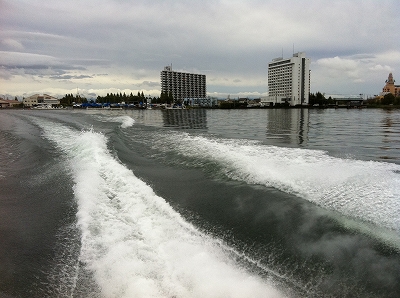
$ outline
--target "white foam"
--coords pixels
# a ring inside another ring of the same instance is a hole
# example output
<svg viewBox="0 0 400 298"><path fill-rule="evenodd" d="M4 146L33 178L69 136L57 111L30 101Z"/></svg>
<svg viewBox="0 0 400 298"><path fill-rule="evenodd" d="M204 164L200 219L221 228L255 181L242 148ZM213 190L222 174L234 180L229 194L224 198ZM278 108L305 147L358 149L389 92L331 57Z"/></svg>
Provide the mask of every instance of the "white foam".
<svg viewBox="0 0 400 298"><path fill-rule="evenodd" d="M104 297L282 297L280 293L264 280L256 276L251 276L236 264L219 242L201 233L187 222L147 185L138 178L111 155L107 148L107 140L104 135L91 131L77 132L67 128L37 120L44 130L46 137L51 140L68 155L76 184L74 190L78 205L78 224L82 232L81 261L92 271Z"/></svg>
<svg viewBox="0 0 400 298"><path fill-rule="evenodd" d="M179 135L171 134L158 134L152 143L159 150L167 150L172 147L182 155L194 159L201 159L218 163L226 175L233 179L277 188L283 191L294 194L331 210L335 210L348 216L356 217L400 232L400 166L395 164L378 162L336 158L329 156L325 151L280 147L263 145L255 141L241 140L215 139L179 133Z"/></svg>
<svg viewBox="0 0 400 298"><path fill-rule="evenodd" d="M120 127L122 128L126 128L131 127L133 126L135 122L134 118L131 117L127 115L122 115L114 116L99 114L95 114L96 117L95 118L102 122L106 122L121 123Z"/></svg>
<svg viewBox="0 0 400 298"><path fill-rule="evenodd" d="M120 116L119 118L121 121L122 122L121 125L122 128L126 128L130 127L134 125L135 121L132 117L126 116Z"/></svg>

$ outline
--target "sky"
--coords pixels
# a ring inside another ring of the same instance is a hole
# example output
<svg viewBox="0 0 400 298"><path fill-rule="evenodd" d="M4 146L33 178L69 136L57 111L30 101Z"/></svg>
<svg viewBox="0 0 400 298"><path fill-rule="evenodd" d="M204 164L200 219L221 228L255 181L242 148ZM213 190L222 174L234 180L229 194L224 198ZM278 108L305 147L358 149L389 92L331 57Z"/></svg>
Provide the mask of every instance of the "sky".
<svg viewBox="0 0 400 298"><path fill-rule="evenodd" d="M207 75L207 95L222 98L246 97L255 98L268 95L268 63L278 57L290 58L295 52L304 52L311 60L311 93L319 92L338 97L360 95L366 98L380 93L390 72L400 81L400 6L398 0L316 0L312 1L294 0L250 0L246 1L224 0L83 0L46 1L32 0L0 0L0 93L3 97L20 98L39 93L61 97L71 93L93 98L111 93L138 93L158 97L160 93L160 72L166 65L172 65L173 70Z"/></svg>

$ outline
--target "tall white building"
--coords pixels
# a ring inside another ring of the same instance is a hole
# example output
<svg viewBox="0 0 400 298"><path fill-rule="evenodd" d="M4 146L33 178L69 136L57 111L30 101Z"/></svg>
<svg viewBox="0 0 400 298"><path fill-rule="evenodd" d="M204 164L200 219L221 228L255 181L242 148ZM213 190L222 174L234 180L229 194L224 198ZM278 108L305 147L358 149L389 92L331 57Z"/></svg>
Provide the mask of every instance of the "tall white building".
<svg viewBox="0 0 400 298"><path fill-rule="evenodd" d="M310 58L307 59L304 52L298 52L292 56L294 57L284 59L282 57L274 59L268 65L268 81L269 95L266 101L274 103L287 103L293 106L305 104L308 104L310 88Z"/></svg>

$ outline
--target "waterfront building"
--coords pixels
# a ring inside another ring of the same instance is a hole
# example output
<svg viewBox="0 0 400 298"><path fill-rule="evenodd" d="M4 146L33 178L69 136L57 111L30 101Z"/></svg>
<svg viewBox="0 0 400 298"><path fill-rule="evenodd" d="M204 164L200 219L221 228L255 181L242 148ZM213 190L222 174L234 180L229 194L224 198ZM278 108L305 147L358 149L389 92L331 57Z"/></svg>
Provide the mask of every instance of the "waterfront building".
<svg viewBox="0 0 400 298"><path fill-rule="evenodd" d="M304 52L294 53L292 58L285 58L281 57L273 59L268 65L268 85L269 93L268 97L261 100L265 103L280 104L288 104L292 106L301 105L308 105L310 86L310 58L307 58Z"/></svg>
<svg viewBox="0 0 400 298"><path fill-rule="evenodd" d="M59 99L49 95L45 94L36 94L29 97L23 99L23 105L26 107L56 107L60 105L60 101Z"/></svg>
<svg viewBox="0 0 400 298"><path fill-rule="evenodd" d="M161 79L161 93L172 94L174 101L194 105L205 105L209 100L206 95L206 76L201 74L197 74L182 72L173 71L171 66L166 66L160 75Z"/></svg>
<svg viewBox="0 0 400 298"><path fill-rule="evenodd" d="M388 79L385 81L386 83L382 90L382 94L380 95L384 96L386 94L391 93L396 97L400 96L400 85L395 85L395 81L393 77L392 73L389 73Z"/></svg>
<svg viewBox="0 0 400 298"><path fill-rule="evenodd" d="M4 99L0 98L0 108L11 108L19 106L21 103L20 101L16 100L12 100Z"/></svg>

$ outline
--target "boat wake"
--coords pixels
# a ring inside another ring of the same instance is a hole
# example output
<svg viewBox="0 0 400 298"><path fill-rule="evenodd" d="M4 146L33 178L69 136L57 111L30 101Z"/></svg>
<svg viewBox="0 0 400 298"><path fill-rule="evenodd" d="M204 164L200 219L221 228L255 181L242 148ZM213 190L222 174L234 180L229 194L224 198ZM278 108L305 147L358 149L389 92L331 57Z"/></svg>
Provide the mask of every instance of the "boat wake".
<svg viewBox="0 0 400 298"><path fill-rule="evenodd" d="M80 229L81 243L79 262L93 274L93 279L101 290L102 296L109 297L280 297L284 296L273 285L273 275L269 281L250 274L234 260L241 256L230 248L226 247L219 241L201 232L185 220L162 198L156 195L150 187L139 179L110 153L107 147L107 138L102 134L91 131L78 131L37 118L36 122L43 130L44 136L64 152L75 183L74 192L78 207L77 216L77 225Z"/></svg>
<svg viewBox="0 0 400 298"><path fill-rule="evenodd" d="M167 153L173 148L177 155L176 162L185 163L191 167L202 167L208 171L211 165L215 165L213 175L270 187L298 196L327 209L339 212L347 216L369 222L400 232L400 177L397 173L400 169L400 165L389 163L336 158L329 156L325 151L280 147L263 145L256 141L210 138L178 132L167 133L161 132L155 134L149 143L156 152Z"/></svg>

